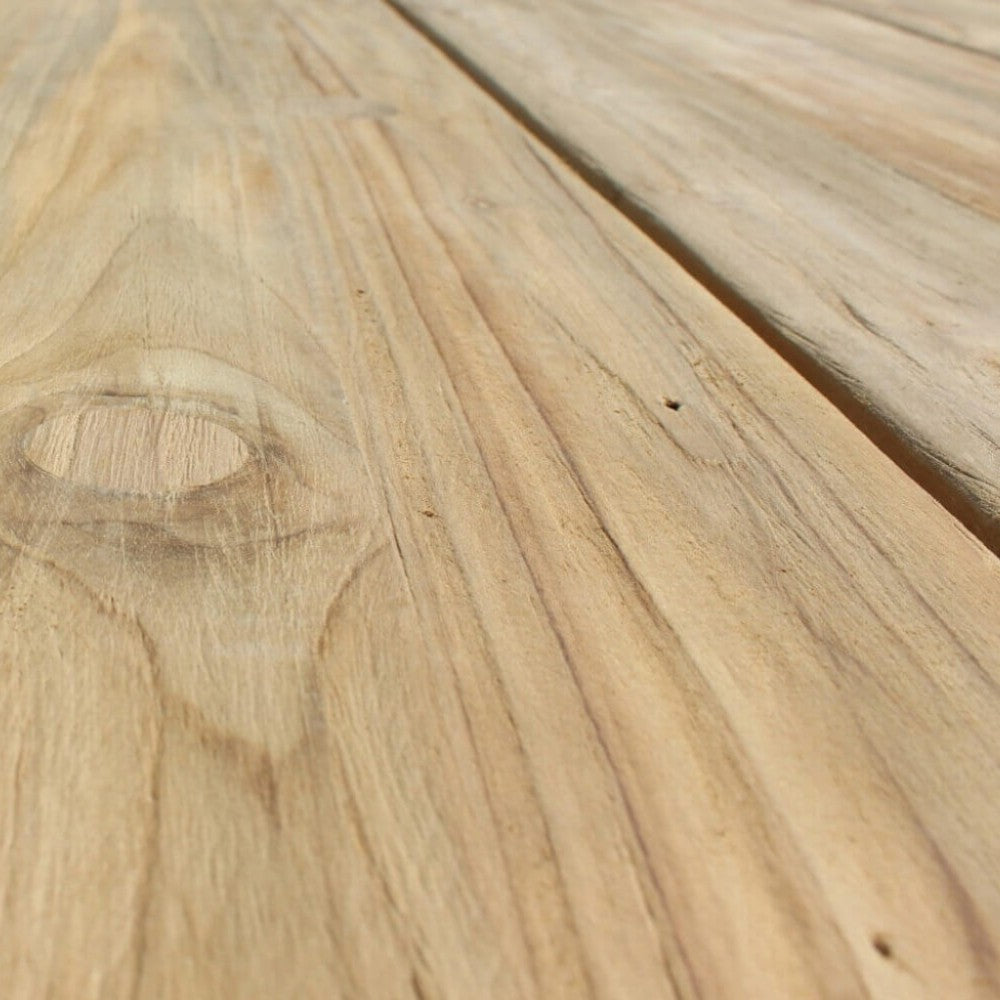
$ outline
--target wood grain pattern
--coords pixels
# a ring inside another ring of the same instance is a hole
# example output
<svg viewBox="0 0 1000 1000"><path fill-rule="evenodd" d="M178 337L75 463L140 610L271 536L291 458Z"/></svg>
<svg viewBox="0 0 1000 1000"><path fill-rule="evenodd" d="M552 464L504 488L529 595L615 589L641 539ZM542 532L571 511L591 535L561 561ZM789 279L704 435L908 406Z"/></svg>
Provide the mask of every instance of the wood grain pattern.
<svg viewBox="0 0 1000 1000"><path fill-rule="evenodd" d="M778 347L901 464L1000 553L1000 385L1000 185L1000 75L996 61L893 30L835 9L786 0L747 4L732 0L636 0L626 6L607 0L561 0L529 6L509 0L392 0L476 67L473 71L573 160L618 204Z"/></svg>
<svg viewBox="0 0 1000 1000"><path fill-rule="evenodd" d="M1000 6L991 0L887 0L807 0L811 2L850 11L878 22L934 40L993 56L1000 56Z"/></svg>
<svg viewBox="0 0 1000 1000"><path fill-rule="evenodd" d="M0 968L9 998L782 997L994 997L1000 984L1000 734L1000 572L996 559L738 321L382 5L364 0L287 4L138 0L127 2L10 5L0 56L4 165L0 181L0 899Z"/></svg>
<svg viewBox="0 0 1000 1000"><path fill-rule="evenodd" d="M105 404L82 409L78 404L34 427L20 443L23 454L33 466L59 479L107 493L171 496L215 483L239 471L249 461L250 451L243 439L220 424L183 411L175 401L167 400L158 408L154 398L146 396L121 404L116 400L103 400Z"/></svg>

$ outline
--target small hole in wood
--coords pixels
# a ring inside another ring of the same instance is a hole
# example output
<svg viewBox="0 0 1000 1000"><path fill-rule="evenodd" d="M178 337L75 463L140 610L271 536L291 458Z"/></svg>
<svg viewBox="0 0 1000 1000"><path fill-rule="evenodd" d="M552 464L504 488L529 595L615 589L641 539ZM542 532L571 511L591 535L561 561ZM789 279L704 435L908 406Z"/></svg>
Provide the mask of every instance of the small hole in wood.
<svg viewBox="0 0 1000 1000"><path fill-rule="evenodd" d="M893 948L887 939L882 934L876 934L872 940L872 944L877 953L885 959L891 959L894 954Z"/></svg>
<svg viewBox="0 0 1000 1000"><path fill-rule="evenodd" d="M663 397L663 405L667 408L675 412L681 410L683 403L677 400L667 397Z"/></svg>

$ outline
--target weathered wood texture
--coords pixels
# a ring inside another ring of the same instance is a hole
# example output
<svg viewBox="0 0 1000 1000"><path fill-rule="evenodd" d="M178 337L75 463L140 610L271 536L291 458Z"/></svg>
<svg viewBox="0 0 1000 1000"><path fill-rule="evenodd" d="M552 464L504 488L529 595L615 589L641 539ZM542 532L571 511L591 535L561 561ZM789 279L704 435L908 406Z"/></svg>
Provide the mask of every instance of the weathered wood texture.
<svg viewBox="0 0 1000 1000"><path fill-rule="evenodd" d="M994 0L807 0L817 4L850 11L901 30L912 32L934 40L995 56L1000 56L1000 5Z"/></svg>
<svg viewBox="0 0 1000 1000"><path fill-rule="evenodd" d="M787 0L633 0L563 0L527 5L508 0L392 0L443 38L573 159L595 174L600 185L720 294L778 345L887 450L993 547L1000 552L1000 196L1000 67L995 60L925 40L838 10Z"/></svg>
<svg viewBox="0 0 1000 1000"><path fill-rule="evenodd" d="M994 997L1000 985L1000 575L997 560L718 303L534 141L380 3L72 2L6 6L0 53L3 154L0 239L0 967L5 998L66 998L725 997Z"/></svg>

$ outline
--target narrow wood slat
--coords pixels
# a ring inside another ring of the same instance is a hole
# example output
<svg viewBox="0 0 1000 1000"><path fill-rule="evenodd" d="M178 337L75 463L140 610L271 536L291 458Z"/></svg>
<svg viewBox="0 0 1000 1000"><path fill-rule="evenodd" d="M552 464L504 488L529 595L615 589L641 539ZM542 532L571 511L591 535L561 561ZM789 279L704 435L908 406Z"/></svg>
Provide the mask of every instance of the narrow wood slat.
<svg viewBox="0 0 1000 1000"><path fill-rule="evenodd" d="M997 560L739 322L380 3L139 0L121 3L6 4L0 46L0 331L0 966L10 998L711 997L993 997L1000 986L1000 734L1000 572Z"/></svg>
<svg viewBox="0 0 1000 1000"><path fill-rule="evenodd" d="M993 0L807 0L810 2L851 11L864 17L947 44L955 45L996 57L1000 56L1000 6Z"/></svg>
<svg viewBox="0 0 1000 1000"><path fill-rule="evenodd" d="M1000 553L1000 210L1000 67L995 60L938 44L834 9L791 0L630 0L561 0L531 6L508 0L393 0L451 45L617 202L780 348L903 466Z"/></svg>

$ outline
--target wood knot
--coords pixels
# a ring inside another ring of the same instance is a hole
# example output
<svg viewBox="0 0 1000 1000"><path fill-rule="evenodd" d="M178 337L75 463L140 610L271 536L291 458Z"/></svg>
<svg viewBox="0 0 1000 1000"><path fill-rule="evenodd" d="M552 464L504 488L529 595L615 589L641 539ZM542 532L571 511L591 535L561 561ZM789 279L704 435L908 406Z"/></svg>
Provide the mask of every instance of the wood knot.
<svg viewBox="0 0 1000 1000"><path fill-rule="evenodd" d="M75 411L58 413L31 429L22 441L23 454L32 464L52 476L102 492L152 497L181 493L217 482L240 470L250 458L251 451L241 437L215 421L158 400L139 397L124 399L106 397Z"/></svg>

